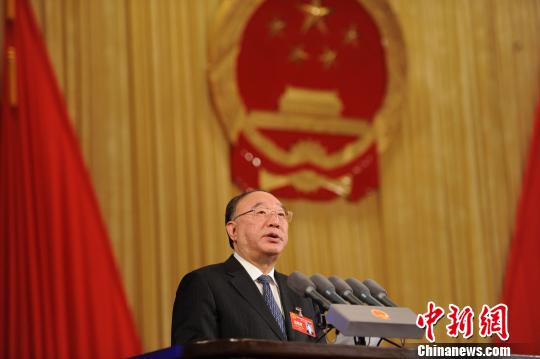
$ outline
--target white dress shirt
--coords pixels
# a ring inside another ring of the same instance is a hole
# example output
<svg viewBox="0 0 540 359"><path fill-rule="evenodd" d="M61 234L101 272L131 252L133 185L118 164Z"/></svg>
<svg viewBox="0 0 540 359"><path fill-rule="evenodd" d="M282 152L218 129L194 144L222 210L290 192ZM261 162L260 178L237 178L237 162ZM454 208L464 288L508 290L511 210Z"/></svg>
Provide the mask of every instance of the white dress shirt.
<svg viewBox="0 0 540 359"><path fill-rule="evenodd" d="M240 263L248 273L250 277L255 283L262 295L263 288L263 284L257 280L260 276L265 274L261 270L235 252L234 256ZM274 276L274 268L267 274L271 277L270 286L274 299L283 315L283 310L279 293L279 289L276 283Z"/></svg>

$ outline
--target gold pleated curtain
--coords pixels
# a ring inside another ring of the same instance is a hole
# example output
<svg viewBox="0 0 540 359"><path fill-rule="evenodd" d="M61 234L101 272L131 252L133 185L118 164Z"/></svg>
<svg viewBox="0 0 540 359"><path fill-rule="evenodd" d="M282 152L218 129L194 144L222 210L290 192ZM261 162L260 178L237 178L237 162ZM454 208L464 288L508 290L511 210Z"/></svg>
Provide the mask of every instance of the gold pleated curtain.
<svg viewBox="0 0 540 359"><path fill-rule="evenodd" d="M446 308L447 304L471 305L478 314L483 303L493 305L499 301L507 251L513 229L515 211L530 134L535 102L539 95L540 45L540 1L532 0L393 0L389 2L402 28L406 48L407 78L405 98L398 120L400 125L381 160L381 190L354 204L339 199L332 202L284 201L295 213L289 245L277 268L285 273L295 270L360 278L372 277L386 286L395 301L423 313L429 299ZM207 79L208 32L222 0L32 0L33 5L42 29L79 138L108 227L127 293L146 351L170 345L171 309L178 281L188 270L223 260L230 254L223 224L225 202L239 190L230 182L228 143L210 101ZM440 323L435 334L443 341L450 341Z"/></svg>

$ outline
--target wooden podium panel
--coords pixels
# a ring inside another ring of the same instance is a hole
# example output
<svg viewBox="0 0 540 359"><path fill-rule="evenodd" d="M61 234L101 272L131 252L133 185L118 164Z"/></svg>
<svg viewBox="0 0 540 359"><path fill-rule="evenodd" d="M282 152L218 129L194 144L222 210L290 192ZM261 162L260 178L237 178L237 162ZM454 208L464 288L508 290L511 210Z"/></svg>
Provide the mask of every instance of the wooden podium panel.
<svg viewBox="0 0 540 359"><path fill-rule="evenodd" d="M330 359L351 358L419 358L416 347L408 348L384 348L346 345L318 344L247 339L230 339L226 340L219 340L205 341L183 345L178 345L133 357L140 359L167 359L190 358L304 358L326 358ZM509 358L524 359L540 358L540 356L512 354ZM491 346L494 344L479 344L469 343L462 346Z"/></svg>
<svg viewBox="0 0 540 359"><path fill-rule="evenodd" d="M246 339L230 339L199 342L190 344L173 346L173 347L142 355L136 358L156 359L191 358L330 358L336 359L343 358L417 358L416 349L383 348L343 345L317 344Z"/></svg>

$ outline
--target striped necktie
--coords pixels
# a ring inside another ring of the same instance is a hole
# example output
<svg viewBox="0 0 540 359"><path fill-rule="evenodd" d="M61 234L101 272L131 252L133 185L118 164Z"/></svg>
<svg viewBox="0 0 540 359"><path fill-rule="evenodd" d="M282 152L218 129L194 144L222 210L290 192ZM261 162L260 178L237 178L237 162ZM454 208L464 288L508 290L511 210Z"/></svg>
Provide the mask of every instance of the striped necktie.
<svg viewBox="0 0 540 359"><path fill-rule="evenodd" d="M262 294L266 303L268 306L272 315L276 321L281 330L285 337L287 337L285 330L285 325L283 316L275 300L273 295L269 284L271 277L267 275L262 275L256 279L263 285L263 290Z"/></svg>

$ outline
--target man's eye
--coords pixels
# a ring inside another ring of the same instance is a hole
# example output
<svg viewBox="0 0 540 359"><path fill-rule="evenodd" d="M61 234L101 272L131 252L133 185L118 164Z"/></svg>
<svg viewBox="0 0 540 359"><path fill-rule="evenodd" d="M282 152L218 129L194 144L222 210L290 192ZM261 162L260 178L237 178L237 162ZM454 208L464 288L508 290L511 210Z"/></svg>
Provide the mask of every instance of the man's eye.
<svg viewBox="0 0 540 359"><path fill-rule="evenodd" d="M262 209L259 210L258 211L257 209L256 214L261 215L266 215L267 213L267 211Z"/></svg>
<svg viewBox="0 0 540 359"><path fill-rule="evenodd" d="M283 212L278 212L278 216L281 217L286 217L286 214Z"/></svg>

